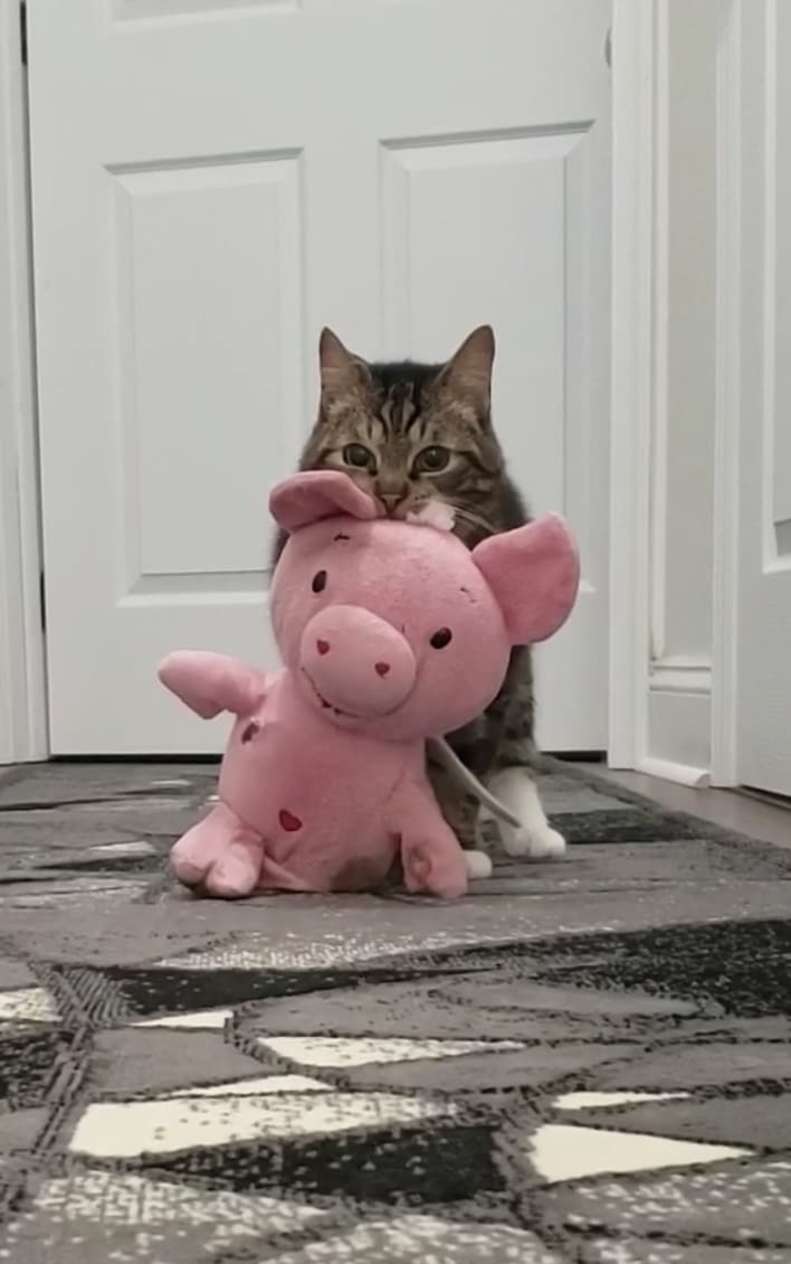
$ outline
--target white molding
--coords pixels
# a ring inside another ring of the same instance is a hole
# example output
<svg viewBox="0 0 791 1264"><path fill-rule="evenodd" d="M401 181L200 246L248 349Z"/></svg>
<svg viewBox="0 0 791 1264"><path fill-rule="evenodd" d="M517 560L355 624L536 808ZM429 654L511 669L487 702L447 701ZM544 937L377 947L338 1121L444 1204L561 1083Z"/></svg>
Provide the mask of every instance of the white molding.
<svg viewBox="0 0 791 1264"><path fill-rule="evenodd" d="M609 760L612 767L635 768L645 752L649 649L650 459L653 390L653 334L655 18L655 0L613 0L613 22L612 397L611 426Z"/></svg>
<svg viewBox="0 0 791 1264"><path fill-rule="evenodd" d="M26 90L20 50L19 5L11 0L0 0L0 764L42 759L48 754L43 638L40 603L40 563L37 450L36 438L27 151Z"/></svg>
<svg viewBox="0 0 791 1264"><path fill-rule="evenodd" d="M643 757L638 764L638 770L648 775L675 782L683 785L700 788L707 785L709 778L708 770L653 757Z"/></svg>
<svg viewBox="0 0 791 1264"><path fill-rule="evenodd" d="M653 378L652 423L649 487L650 503L650 656L659 660L665 654L667 611L668 441L669 335L670 306L669 299L670 233L670 91L669 0L655 0L655 83L653 144L654 148L653 321Z"/></svg>
<svg viewBox="0 0 791 1264"><path fill-rule="evenodd" d="M612 767L632 768L694 787L707 781L711 726L712 665L707 658L665 654L668 493L669 216L670 0L614 0L613 331L613 404L611 482L611 729L609 759Z"/></svg>
<svg viewBox="0 0 791 1264"><path fill-rule="evenodd" d="M660 692L710 695L712 687L712 671L711 664L705 660L687 659L680 657L670 656L655 660L650 664L649 689L653 692Z"/></svg>
<svg viewBox="0 0 791 1264"><path fill-rule="evenodd" d="M737 690L739 466L741 387L740 361L741 347L740 313L741 305L741 33L745 16L742 0L732 0L724 16L717 58L717 293L715 438L714 457L711 778L713 785L727 786L737 784Z"/></svg>
<svg viewBox="0 0 791 1264"><path fill-rule="evenodd" d="M776 527L780 525L775 516L774 473L776 461L778 331L777 326L777 264L778 242L777 216L778 108L778 77L781 72L778 63L778 0L765 0L766 8L764 39L764 172L763 209L763 352L762 463L763 567L766 574L791 569L791 559L779 550Z"/></svg>
<svg viewBox="0 0 791 1264"><path fill-rule="evenodd" d="M778 72L777 56L777 0L765 0L763 128L764 132L763 245L763 325L762 478L763 490L761 503L764 571L778 569L777 550L772 521L774 452L775 446L777 327L777 288L776 284L777 234L776 212L777 202L777 91Z"/></svg>

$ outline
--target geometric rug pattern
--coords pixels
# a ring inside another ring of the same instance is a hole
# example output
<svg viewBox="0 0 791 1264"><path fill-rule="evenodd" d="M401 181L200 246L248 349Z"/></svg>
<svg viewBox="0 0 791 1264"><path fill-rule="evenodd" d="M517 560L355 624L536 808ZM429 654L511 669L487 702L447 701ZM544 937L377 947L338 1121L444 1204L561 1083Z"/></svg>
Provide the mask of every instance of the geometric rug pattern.
<svg viewBox="0 0 791 1264"><path fill-rule="evenodd" d="M571 847L561 862L531 864L498 858L493 875L455 904L408 895L396 887L366 895L271 895L236 903L193 899L167 876L166 858L173 839L199 817L214 789L216 769L208 764L48 765L0 774L0 1260L32 1264L197 1264L348 1264L519 1262L523 1264L791 1264L791 853L673 813L549 760L541 795Z"/></svg>

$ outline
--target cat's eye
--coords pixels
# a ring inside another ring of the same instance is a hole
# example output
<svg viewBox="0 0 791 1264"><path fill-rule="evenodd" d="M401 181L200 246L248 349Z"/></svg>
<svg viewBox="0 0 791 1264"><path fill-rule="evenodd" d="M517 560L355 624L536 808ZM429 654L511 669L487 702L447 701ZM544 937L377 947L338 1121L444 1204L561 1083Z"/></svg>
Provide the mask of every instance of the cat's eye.
<svg viewBox="0 0 791 1264"><path fill-rule="evenodd" d="M431 646L436 649L443 649L452 641L452 632L448 627L442 627L431 636L430 641Z"/></svg>
<svg viewBox="0 0 791 1264"><path fill-rule="evenodd" d="M314 593L319 594L325 590L327 582L327 574L326 570L320 570L313 578L311 586Z"/></svg>
<svg viewBox="0 0 791 1264"><path fill-rule="evenodd" d="M414 466L416 472L437 473L447 468L451 454L447 448L437 445L433 445L422 450L415 459Z"/></svg>
<svg viewBox="0 0 791 1264"><path fill-rule="evenodd" d="M344 461L348 466L359 469L365 469L372 470L375 466L375 458L373 453L363 445L354 443L346 446L343 450L343 457Z"/></svg>

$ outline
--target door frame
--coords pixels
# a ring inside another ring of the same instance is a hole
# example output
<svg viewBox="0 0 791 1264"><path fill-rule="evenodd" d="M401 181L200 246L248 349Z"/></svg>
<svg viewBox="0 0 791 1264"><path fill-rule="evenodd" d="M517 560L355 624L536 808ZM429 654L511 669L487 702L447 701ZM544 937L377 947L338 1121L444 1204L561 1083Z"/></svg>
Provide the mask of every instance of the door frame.
<svg viewBox="0 0 791 1264"><path fill-rule="evenodd" d="M609 766L631 770L645 766L650 653L651 453L653 422L656 410L654 267L657 259L655 210L658 106L656 64L657 0L613 0L612 69L613 73L611 367L610 474L610 567Z"/></svg>
<svg viewBox="0 0 791 1264"><path fill-rule="evenodd" d="M662 74L657 74L661 9L669 0L613 0L611 49L613 85L611 399L609 761L612 767L644 769L688 781L698 770L658 765L647 753L647 710L650 669L652 436L661 379L657 372L656 280L663 224L655 212L663 174L661 167ZM10 405L0 409L0 764L46 759L49 753L41 576L40 510L35 389L35 350L25 68L23 64L19 0L0 0L0 181L6 197L0 205L0 391L6 382ZM734 354L738 293L726 282L738 243L730 199L736 190L735 164L726 164L717 206L730 210L718 241L718 285L724 285L722 330L718 330L718 364L727 367L717 399L713 771L720 785L732 783L735 724L735 531L732 514L738 393ZM735 39L725 42L720 77L721 102L728 135L719 137L722 148L738 122ZM742 0L732 0L732 8L740 13ZM734 17L729 29L739 31Z"/></svg>
<svg viewBox="0 0 791 1264"><path fill-rule="evenodd" d="M748 18L744 0L728 0L721 27L717 58L716 320L715 358L716 374L713 533L712 680L711 785L728 787L737 785L738 611L740 510L739 453L741 434L741 296L742 278L741 241L742 155L741 104L742 88L742 30Z"/></svg>
<svg viewBox="0 0 791 1264"><path fill-rule="evenodd" d="M747 19L743 0L724 0L716 59L716 287L713 541L711 666L655 658L656 612L664 607L661 527L666 513L663 430L666 423L667 216L668 188L666 123L669 97L667 15L670 0L613 0L613 216L610 603L610 766L635 769L687 784L735 785L738 609L738 456L740 425L740 119L741 29ZM659 687L710 695L710 767L700 768L653 757L649 749L649 693Z"/></svg>
<svg viewBox="0 0 791 1264"><path fill-rule="evenodd" d="M18 0L0 0L0 764L41 760L49 754L41 585L40 513L35 388L35 361L30 202L29 194L26 70L23 64L23 9Z"/></svg>

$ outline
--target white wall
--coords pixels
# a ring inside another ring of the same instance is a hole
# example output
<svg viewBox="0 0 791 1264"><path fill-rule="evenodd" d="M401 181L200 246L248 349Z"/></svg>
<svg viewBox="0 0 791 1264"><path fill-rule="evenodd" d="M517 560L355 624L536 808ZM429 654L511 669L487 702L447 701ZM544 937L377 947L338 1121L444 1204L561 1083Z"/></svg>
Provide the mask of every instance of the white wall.
<svg viewBox="0 0 791 1264"><path fill-rule="evenodd" d="M717 51L721 20L728 0L659 0L657 7L656 58L654 304L654 381L650 477L650 655L645 744L645 757L706 771L710 764L715 405L717 124Z"/></svg>

